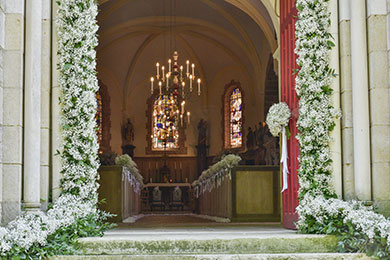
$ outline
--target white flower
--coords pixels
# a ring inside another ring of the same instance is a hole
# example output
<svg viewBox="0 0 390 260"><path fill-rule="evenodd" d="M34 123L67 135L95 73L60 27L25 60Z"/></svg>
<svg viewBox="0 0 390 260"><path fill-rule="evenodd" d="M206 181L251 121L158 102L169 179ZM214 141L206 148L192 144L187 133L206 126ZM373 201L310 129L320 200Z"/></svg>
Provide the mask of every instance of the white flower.
<svg viewBox="0 0 390 260"><path fill-rule="evenodd" d="M287 104L283 102L281 102L271 106L267 115L266 122L269 128L272 135L275 136L279 136L280 131L281 132L282 128L287 126L290 118L291 117L291 113L289 108Z"/></svg>

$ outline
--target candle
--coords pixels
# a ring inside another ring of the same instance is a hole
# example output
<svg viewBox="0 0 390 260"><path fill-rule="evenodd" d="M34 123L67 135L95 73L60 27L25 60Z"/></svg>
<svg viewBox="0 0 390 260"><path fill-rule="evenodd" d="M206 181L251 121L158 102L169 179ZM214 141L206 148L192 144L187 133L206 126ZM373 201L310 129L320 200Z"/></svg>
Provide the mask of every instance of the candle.
<svg viewBox="0 0 390 260"><path fill-rule="evenodd" d="M184 98L185 84L184 80L182 83L182 97Z"/></svg>
<svg viewBox="0 0 390 260"><path fill-rule="evenodd" d="M151 94L153 94L153 87L154 77L151 77Z"/></svg>
<svg viewBox="0 0 390 260"><path fill-rule="evenodd" d="M201 93L200 82L201 84L201 79L198 79L198 95L202 94Z"/></svg>
<svg viewBox="0 0 390 260"><path fill-rule="evenodd" d="M165 73L164 72L165 68L163 65L161 69L162 69L163 82L165 79Z"/></svg>
<svg viewBox="0 0 390 260"><path fill-rule="evenodd" d="M157 80L159 77L159 63L156 64L157 74Z"/></svg>
<svg viewBox="0 0 390 260"><path fill-rule="evenodd" d="M181 125L183 125L183 114L180 115Z"/></svg>
<svg viewBox="0 0 390 260"><path fill-rule="evenodd" d="M169 84L169 73L167 73L166 76L166 89L168 92Z"/></svg>
<svg viewBox="0 0 390 260"><path fill-rule="evenodd" d="M171 59L168 60L169 66L169 72L171 72Z"/></svg>
<svg viewBox="0 0 390 260"><path fill-rule="evenodd" d="M187 118L189 124L190 122L190 112L187 112Z"/></svg>
<svg viewBox="0 0 390 260"><path fill-rule="evenodd" d="M190 78L190 92L192 92L192 80L193 78L191 74L189 78Z"/></svg>
<svg viewBox="0 0 390 260"><path fill-rule="evenodd" d="M194 78L194 72L195 64L192 64L191 68L192 66L192 74Z"/></svg>
<svg viewBox="0 0 390 260"><path fill-rule="evenodd" d="M181 106L181 114L184 114L185 102L186 101L182 101Z"/></svg>
<svg viewBox="0 0 390 260"><path fill-rule="evenodd" d="M180 76L182 79L183 67L183 66L180 66Z"/></svg>
<svg viewBox="0 0 390 260"><path fill-rule="evenodd" d="M162 93L162 83L163 82L159 81L159 90L160 96Z"/></svg>
<svg viewBox="0 0 390 260"><path fill-rule="evenodd" d="M189 60L187 60L186 63L187 67L186 65L186 72L188 76L189 73Z"/></svg>

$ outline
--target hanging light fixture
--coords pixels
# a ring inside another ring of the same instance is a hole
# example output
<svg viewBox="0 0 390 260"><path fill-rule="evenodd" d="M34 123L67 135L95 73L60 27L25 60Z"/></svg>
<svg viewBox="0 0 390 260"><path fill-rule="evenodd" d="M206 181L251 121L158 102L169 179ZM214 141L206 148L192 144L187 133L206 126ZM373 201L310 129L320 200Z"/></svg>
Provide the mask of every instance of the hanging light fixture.
<svg viewBox="0 0 390 260"><path fill-rule="evenodd" d="M157 92L164 108L159 109L159 118L163 118L164 123L157 123L158 131L155 131L151 138L155 138L158 140L163 140L164 146L174 138L177 138L176 134L179 126L182 127L190 123L191 112L186 109L186 102L191 96L194 91L194 84L197 89L197 95L201 96L201 79L195 74L195 64L186 59L185 65L179 65L179 55L177 50L175 50L172 57L168 59L167 68L162 63L156 62L156 74L150 78L151 95L153 95ZM172 39L172 22L171 24L170 33ZM176 22L176 15L171 15L174 19ZM155 88L155 82L158 87ZM176 6L176 1L174 5Z"/></svg>

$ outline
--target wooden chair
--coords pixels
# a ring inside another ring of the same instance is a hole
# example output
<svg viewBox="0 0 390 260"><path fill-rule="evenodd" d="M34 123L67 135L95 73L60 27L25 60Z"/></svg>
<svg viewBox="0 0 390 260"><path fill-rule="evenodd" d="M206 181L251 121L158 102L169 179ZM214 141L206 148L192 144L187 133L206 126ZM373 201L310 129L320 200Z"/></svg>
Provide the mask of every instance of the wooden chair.
<svg viewBox="0 0 390 260"><path fill-rule="evenodd" d="M153 199L150 206L151 206L151 210L152 212L155 207L160 208L160 210L165 210L165 204L162 200L162 193L159 187L155 187L153 191L153 195L152 199Z"/></svg>
<svg viewBox="0 0 390 260"><path fill-rule="evenodd" d="M169 204L169 206L170 210L175 207L182 210L182 212L184 208L184 204L182 200L182 193L181 189L177 186L174 190L172 196L172 200Z"/></svg>

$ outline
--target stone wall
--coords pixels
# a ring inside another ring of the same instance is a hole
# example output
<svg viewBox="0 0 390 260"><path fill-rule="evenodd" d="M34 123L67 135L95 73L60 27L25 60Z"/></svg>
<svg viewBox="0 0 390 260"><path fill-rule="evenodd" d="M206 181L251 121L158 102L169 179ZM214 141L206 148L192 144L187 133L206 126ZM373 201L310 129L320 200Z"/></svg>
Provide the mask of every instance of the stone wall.
<svg viewBox="0 0 390 260"><path fill-rule="evenodd" d="M5 0L1 2L0 20L1 19L0 31L5 33L1 36L2 62L2 71L3 75L2 84L2 91L0 109L2 124L1 160L2 162L0 174L2 175L1 190L2 195L1 200L2 208L1 223L8 222L20 213L22 194L21 184L22 182L22 133L23 129L22 125L23 121L23 65L24 43L24 0Z"/></svg>

